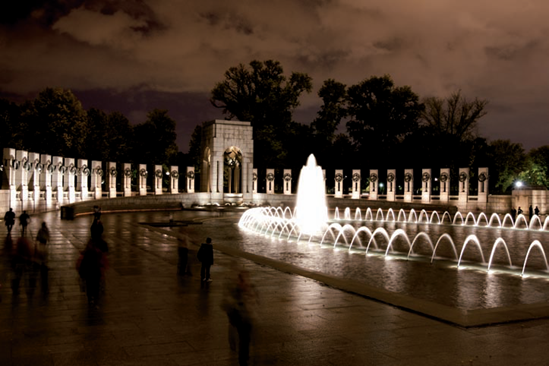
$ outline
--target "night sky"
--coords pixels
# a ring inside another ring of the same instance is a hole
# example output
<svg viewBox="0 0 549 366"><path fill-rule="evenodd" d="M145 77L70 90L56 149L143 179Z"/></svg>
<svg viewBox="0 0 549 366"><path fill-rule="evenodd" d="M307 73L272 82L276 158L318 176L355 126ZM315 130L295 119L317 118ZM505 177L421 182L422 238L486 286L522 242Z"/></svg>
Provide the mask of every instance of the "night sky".
<svg viewBox="0 0 549 366"><path fill-rule="evenodd" d="M527 150L549 144L547 129L549 123L549 2L542 0L509 1L465 0L459 1L431 0L268 0L100 0L96 1L68 0L48 1L29 0L14 2L4 0L0 6L0 96L18 102L33 98L46 87L60 87L72 90L87 108L96 107L108 112L120 111L134 123L144 122L147 112L155 108L167 109L177 123L178 143L181 151L187 152L190 135L198 123L224 116L209 103L209 92L229 67L255 60L280 60L287 76L293 71L308 73L313 79L314 91L300 98L302 105L295 113L296 120L303 123L312 122L321 103L316 94L323 81L329 78L351 85L373 76L391 75L396 85L409 85L421 97L433 96L446 97L459 89L469 99L476 97L489 100L488 115L481 119L479 133L490 140L507 139L520 144Z"/></svg>

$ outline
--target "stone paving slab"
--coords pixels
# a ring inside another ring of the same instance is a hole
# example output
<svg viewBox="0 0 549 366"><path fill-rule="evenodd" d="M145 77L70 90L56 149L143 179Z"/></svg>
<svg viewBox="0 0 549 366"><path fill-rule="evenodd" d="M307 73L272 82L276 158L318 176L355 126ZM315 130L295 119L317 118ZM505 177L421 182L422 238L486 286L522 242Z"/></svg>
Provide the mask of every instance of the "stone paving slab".
<svg viewBox="0 0 549 366"><path fill-rule="evenodd" d="M260 300L250 364L265 365L548 365L544 341L549 330L549 319L542 319L481 327L460 327L355 294L328 286L314 279L274 269L238 255L216 251L216 262L212 269L213 283L205 284L198 279L199 266L193 262L194 276L177 277L177 232L139 225L140 219L161 221L167 215L156 213L103 215L110 262L103 301L98 309L89 307L80 287L74 265L78 254L89 238L90 217L78 217L73 221L61 221L55 212L32 217L31 232L35 233L42 219L47 222L52 232L52 239L49 245L49 270L47 284L34 284L26 278L18 297L11 290L5 226L0 227L0 361L0 365L238 365L237 355L229 349L227 333L228 320L220 307L226 284L234 279L238 270L244 268L249 270L260 294ZM204 237L215 233L200 231Z"/></svg>

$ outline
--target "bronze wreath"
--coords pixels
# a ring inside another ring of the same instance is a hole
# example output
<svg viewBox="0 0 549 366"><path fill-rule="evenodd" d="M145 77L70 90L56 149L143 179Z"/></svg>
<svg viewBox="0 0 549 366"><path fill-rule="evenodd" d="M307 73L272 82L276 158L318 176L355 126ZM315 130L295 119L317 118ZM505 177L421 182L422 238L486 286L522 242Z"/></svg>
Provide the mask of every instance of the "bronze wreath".
<svg viewBox="0 0 549 366"><path fill-rule="evenodd" d="M273 181L274 179L274 174L272 173L268 173L267 176L267 180L269 181Z"/></svg>
<svg viewBox="0 0 549 366"><path fill-rule="evenodd" d="M369 177L371 182L375 182L379 179L378 178L377 174L373 173L369 175L371 176Z"/></svg>
<svg viewBox="0 0 549 366"><path fill-rule="evenodd" d="M395 175L393 173L389 173L387 176L387 181L389 182L393 182L395 178Z"/></svg>
<svg viewBox="0 0 549 366"><path fill-rule="evenodd" d="M463 172L462 171L459 175L459 181L461 182L465 182L467 179L468 178L467 173Z"/></svg>
<svg viewBox="0 0 549 366"><path fill-rule="evenodd" d="M158 178L162 178L162 170L159 169L155 171L155 176Z"/></svg>
<svg viewBox="0 0 549 366"><path fill-rule="evenodd" d="M412 179L412 175L410 173L406 173L404 177L404 181L406 182L410 182Z"/></svg>
<svg viewBox="0 0 549 366"><path fill-rule="evenodd" d="M142 177L147 177L148 175L148 173L146 169L142 169L139 171L139 175Z"/></svg>
<svg viewBox="0 0 549 366"><path fill-rule="evenodd" d="M292 177L292 176L290 173L286 173L284 176L284 180L287 181L291 181Z"/></svg>
<svg viewBox="0 0 549 366"><path fill-rule="evenodd" d="M132 172L130 168L126 168L124 171L124 176L129 178L130 176L131 178Z"/></svg>
<svg viewBox="0 0 549 366"><path fill-rule="evenodd" d="M343 179L343 175L340 173L336 173L335 176L335 181L337 182L341 182Z"/></svg>
<svg viewBox="0 0 549 366"><path fill-rule="evenodd" d="M178 179L179 177L179 172L176 170L172 170L171 175L173 179Z"/></svg>
<svg viewBox="0 0 549 366"><path fill-rule="evenodd" d="M423 182L427 182L429 181L431 177L429 173L427 172L426 172L422 174L422 180Z"/></svg>
<svg viewBox="0 0 549 366"><path fill-rule="evenodd" d="M360 174L358 173L354 173L352 177L352 179L354 182L358 182L361 178Z"/></svg>

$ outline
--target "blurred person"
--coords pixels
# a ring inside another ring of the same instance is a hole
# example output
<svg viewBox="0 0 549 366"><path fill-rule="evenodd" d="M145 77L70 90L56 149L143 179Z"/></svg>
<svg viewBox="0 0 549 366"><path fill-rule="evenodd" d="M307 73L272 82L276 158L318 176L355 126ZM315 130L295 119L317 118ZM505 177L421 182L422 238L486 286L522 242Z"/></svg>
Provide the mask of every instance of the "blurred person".
<svg viewBox="0 0 549 366"><path fill-rule="evenodd" d="M537 205L534 210L534 214L537 216L539 216L539 213L540 211Z"/></svg>
<svg viewBox="0 0 549 366"><path fill-rule="evenodd" d="M178 275L187 275L192 276L191 269L189 261L189 246L190 242L188 236L186 235L182 238L178 238Z"/></svg>
<svg viewBox="0 0 549 366"><path fill-rule="evenodd" d="M107 259L105 253L97 245L95 240L91 239L88 243L86 247L81 253L78 259L77 258L76 268L81 278L84 282L89 306L97 306L99 301L101 283L104 278L104 274L107 267Z"/></svg>
<svg viewBox="0 0 549 366"><path fill-rule="evenodd" d="M24 212L20 215L19 220L21 228L21 234L23 237L26 233L26 230L28 225L30 221L30 216L26 211L22 211Z"/></svg>
<svg viewBox="0 0 549 366"><path fill-rule="evenodd" d="M212 280L210 277L210 269L214 262L214 258L212 240L209 236L206 240L206 243L201 244L197 254L197 259L202 263L201 270L201 280L205 282L211 282Z"/></svg>
<svg viewBox="0 0 549 366"><path fill-rule="evenodd" d="M229 324L229 343L230 347L233 351L238 349L239 365L247 365L249 357L251 340L256 316L255 312L255 308L258 303L258 298L256 290L251 281L248 271L242 270L238 274L236 283L228 286L227 292L222 303L222 307L228 316Z"/></svg>
<svg viewBox="0 0 549 366"><path fill-rule="evenodd" d="M4 218L6 228L7 226L8 234L10 234L12 229L15 222L15 213L14 213L12 208L8 208L10 209L5 213Z"/></svg>
<svg viewBox="0 0 549 366"><path fill-rule="evenodd" d="M32 261L34 256L33 248L30 241L25 237L20 237L16 242L12 258L12 267L13 275L11 283L12 291L14 295L19 295L20 281L24 278L25 274L30 273L33 265Z"/></svg>

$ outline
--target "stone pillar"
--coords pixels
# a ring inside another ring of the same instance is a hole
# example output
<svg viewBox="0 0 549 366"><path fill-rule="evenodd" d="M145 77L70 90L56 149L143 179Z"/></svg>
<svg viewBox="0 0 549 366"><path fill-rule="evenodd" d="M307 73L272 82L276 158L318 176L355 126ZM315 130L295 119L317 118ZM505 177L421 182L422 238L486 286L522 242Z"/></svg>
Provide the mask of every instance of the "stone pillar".
<svg viewBox="0 0 549 366"><path fill-rule="evenodd" d="M131 187L132 175L131 164L129 163L124 163L123 166L123 175L122 180L123 192L123 196L126 197L130 197L131 195Z"/></svg>
<svg viewBox="0 0 549 366"><path fill-rule="evenodd" d="M224 159L222 158L217 158L219 159L215 159L216 164L217 178L217 187L215 192L222 193L224 193Z"/></svg>
<svg viewBox="0 0 549 366"><path fill-rule="evenodd" d="M450 169L448 168L442 168L440 172L440 179L439 177L440 185L440 202L443 202L448 203L450 200Z"/></svg>
<svg viewBox="0 0 549 366"><path fill-rule="evenodd" d="M252 177L253 175L252 184L252 192L254 193L258 193L258 180L257 169L254 168L253 170Z"/></svg>
<svg viewBox="0 0 549 366"><path fill-rule="evenodd" d="M155 165L154 167L155 171L154 184L154 189L155 195L161 195L162 193L163 170L161 165Z"/></svg>
<svg viewBox="0 0 549 366"><path fill-rule="evenodd" d="M63 187L64 192L67 192L68 203L75 203L75 178L77 173L77 169L75 163L75 158L64 158L64 165L66 168L64 175L64 182Z"/></svg>
<svg viewBox="0 0 549 366"><path fill-rule="evenodd" d="M478 199L477 199L479 203L485 203L487 202L489 182L489 178L488 169L487 167L483 167L478 169Z"/></svg>
<svg viewBox="0 0 549 366"><path fill-rule="evenodd" d="M388 169L387 172L387 193L386 197L387 201L395 201L396 199L396 170L394 169Z"/></svg>
<svg viewBox="0 0 549 366"><path fill-rule="evenodd" d="M15 184L15 171L16 173L15 164L15 155L16 150L11 148L3 148L3 168L4 170L2 178L2 183L0 187L4 187L4 188L9 190L8 206L17 208L17 200ZM19 166L19 163L16 164Z"/></svg>
<svg viewBox="0 0 549 366"><path fill-rule="evenodd" d="M56 199L58 203L62 204L64 199L63 192L63 180L66 169L63 165L63 158L58 156L52 156L52 162L54 169L52 173L52 190L56 195Z"/></svg>
<svg viewBox="0 0 549 366"><path fill-rule="evenodd" d="M84 201L89 199L88 178L91 172L88 166L88 159L77 159L77 164L76 189L76 190L80 192L81 200Z"/></svg>
<svg viewBox="0 0 549 366"><path fill-rule="evenodd" d="M405 169L404 180L404 201L407 202L412 202L413 200L414 184L413 173L413 169Z"/></svg>
<svg viewBox="0 0 549 366"><path fill-rule="evenodd" d="M356 169L352 171L352 198L355 199L359 199L361 196L361 171L358 169Z"/></svg>
<svg viewBox="0 0 549 366"><path fill-rule="evenodd" d="M117 182L117 178L116 180L118 173L116 167L116 163L114 162L108 162L107 165L107 177L106 181L108 189L109 194L109 198L116 198L117 194L117 188L116 186Z"/></svg>
<svg viewBox="0 0 549 366"><path fill-rule="evenodd" d="M373 200L377 200L379 192L378 193L379 185L379 179L378 170L376 169L370 169L370 173L369 178L370 181L369 186L369 199Z"/></svg>
<svg viewBox="0 0 549 366"><path fill-rule="evenodd" d="M284 169L283 181L284 186L283 191L284 194L287 195L291 195L292 193L292 173L291 169Z"/></svg>
<svg viewBox="0 0 549 366"><path fill-rule="evenodd" d="M32 190L32 200L35 208L39 206L40 200L40 176L44 166L40 162L40 154L29 152L29 158L31 170L29 172L30 178L29 176L30 187Z"/></svg>
<svg viewBox="0 0 549 366"><path fill-rule="evenodd" d="M334 191L334 197L338 198L342 198L343 196L343 182L344 178L343 174L343 170L339 169L335 169L334 184L335 182Z"/></svg>
<svg viewBox="0 0 549 366"><path fill-rule="evenodd" d="M194 193L195 191L195 170L193 166L188 166L186 172L186 189L187 193ZM206 176L205 179L207 179Z"/></svg>
<svg viewBox="0 0 549 366"><path fill-rule="evenodd" d="M177 166L171 166L170 170L170 193L175 194L179 193L178 187L179 181L179 167Z"/></svg>
<svg viewBox="0 0 549 366"><path fill-rule="evenodd" d="M432 184L432 180L431 169L423 169L422 172L422 194L421 199L422 203L430 203L431 201Z"/></svg>
<svg viewBox="0 0 549 366"><path fill-rule="evenodd" d="M52 172L54 171L55 167L52 162L52 157L49 155L41 155L41 163L43 166L42 173L43 171L43 176L41 180L41 190L45 192L44 197L46 204L47 208L52 202Z"/></svg>
<svg viewBox="0 0 549 366"><path fill-rule="evenodd" d="M466 203L468 202L469 190L469 179L470 173L469 175L470 169L468 168L460 168L459 171L459 192L458 201L461 205L461 203Z"/></svg>
<svg viewBox="0 0 549 366"><path fill-rule="evenodd" d="M274 194L274 177L275 179L274 173L274 169L267 169L266 174L266 193L269 194Z"/></svg>
<svg viewBox="0 0 549 366"><path fill-rule="evenodd" d="M28 152L21 150L16 150L15 155L15 164L14 168L16 169L15 178L15 189L19 192L21 205L22 210L26 210L28 203L28 173L30 169L30 164L28 160Z"/></svg>
<svg viewBox="0 0 549 366"><path fill-rule="evenodd" d="M102 167L102 161L92 161L91 182L91 190L93 191L95 199L102 199L102 182L104 174Z"/></svg>
<svg viewBox="0 0 549 366"><path fill-rule="evenodd" d="M146 196L147 194L147 182L148 172L145 164L139 164L138 183L139 181L139 195L142 196Z"/></svg>
<svg viewBox="0 0 549 366"><path fill-rule="evenodd" d="M233 175L234 189L232 193L242 193L241 188L241 183L240 185L241 177L241 170L240 165L236 164L233 170Z"/></svg>

